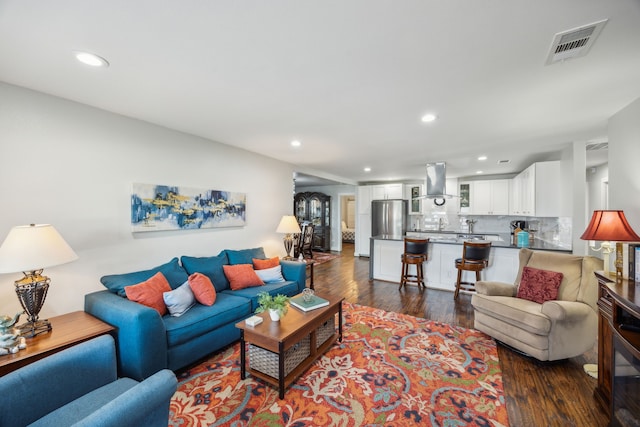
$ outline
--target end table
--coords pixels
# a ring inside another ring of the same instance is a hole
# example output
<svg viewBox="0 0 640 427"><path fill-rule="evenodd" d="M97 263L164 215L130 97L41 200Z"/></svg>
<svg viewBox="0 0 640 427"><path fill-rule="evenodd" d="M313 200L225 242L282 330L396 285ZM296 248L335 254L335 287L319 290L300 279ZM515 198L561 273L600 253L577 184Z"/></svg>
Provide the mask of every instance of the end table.
<svg viewBox="0 0 640 427"><path fill-rule="evenodd" d="M0 356L0 377L5 375L21 367L82 342L113 331L115 328L83 311L77 311L49 318L52 328L50 332L26 339L27 348L16 353Z"/></svg>

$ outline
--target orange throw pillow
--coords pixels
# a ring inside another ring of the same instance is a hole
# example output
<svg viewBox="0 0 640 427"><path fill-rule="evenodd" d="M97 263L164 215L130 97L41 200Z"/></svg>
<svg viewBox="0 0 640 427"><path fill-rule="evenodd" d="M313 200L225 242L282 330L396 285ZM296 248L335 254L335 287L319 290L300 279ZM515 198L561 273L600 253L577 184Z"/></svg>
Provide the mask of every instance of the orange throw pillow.
<svg viewBox="0 0 640 427"><path fill-rule="evenodd" d="M255 286L262 286L264 283L255 272L251 264L238 264L234 265L223 265L225 275L230 283L230 288L233 290L237 290Z"/></svg>
<svg viewBox="0 0 640 427"><path fill-rule="evenodd" d="M210 306L214 304L217 294L212 282L205 274L195 272L188 277L189 286L194 294L195 297L198 302L204 305Z"/></svg>
<svg viewBox="0 0 640 427"><path fill-rule="evenodd" d="M127 297L130 300L152 308L156 310L162 316L168 312L163 297L163 292L169 292L172 290L165 276L160 271L146 281L133 285L125 287L124 290Z"/></svg>
<svg viewBox="0 0 640 427"><path fill-rule="evenodd" d="M253 267L255 270L259 270L271 268L276 267L280 265L280 261L279 257L272 257L274 258L264 259L258 259L254 258L252 259L253 263Z"/></svg>

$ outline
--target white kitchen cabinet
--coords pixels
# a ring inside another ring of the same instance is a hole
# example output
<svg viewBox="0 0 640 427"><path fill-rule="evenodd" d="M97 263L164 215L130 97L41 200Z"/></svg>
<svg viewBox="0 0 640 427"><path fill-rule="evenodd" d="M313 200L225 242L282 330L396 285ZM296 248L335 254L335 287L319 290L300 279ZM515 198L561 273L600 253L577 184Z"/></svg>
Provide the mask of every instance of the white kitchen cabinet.
<svg viewBox="0 0 640 427"><path fill-rule="evenodd" d="M510 204L509 215L522 215L522 178L523 180L522 173L520 173L512 179L511 185L510 196Z"/></svg>
<svg viewBox="0 0 640 427"><path fill-rule="evenodd" d="M392 199L403 199L403 184L398 183L396 184L391 184L375 185L371 186L371 200Z"/></svg>
<svg viewBox="0 0 640 427"><path fill-rule="evenodd" d="M510 212L511 215L533 216L544 217L552 217L563 216L561 208L565 191L565 187L561 181L561 168L560 161L549 161L547 162L538 162L533 164L512 179L512 185L511 198L512 202Z"/></svg>
<svg viewBox="0 0 640 427"><path fill-rule="evenodd" d="M493 180L476 181L470 182L470 213L477 215L505 215L509 214L509 196L510 180L505 179Z"/></svg>
<svg viewBox="0 0 640 427"><path fill-rule="evenodd" d="M414 199L414 197L425 196L425 184L405 184L404 187L404 196L403 198L408 200L408 211L409 215L421 215L424 213L423 208L423 204L426 199Z"/></svg>
<svg viewBox="0 0 640 427"><path fill-rule="evenodd" d="M535 215L535 196L536 174L536 167L534 163L512 179L511 204L510 215L521 215L528 216Z"/></svg>

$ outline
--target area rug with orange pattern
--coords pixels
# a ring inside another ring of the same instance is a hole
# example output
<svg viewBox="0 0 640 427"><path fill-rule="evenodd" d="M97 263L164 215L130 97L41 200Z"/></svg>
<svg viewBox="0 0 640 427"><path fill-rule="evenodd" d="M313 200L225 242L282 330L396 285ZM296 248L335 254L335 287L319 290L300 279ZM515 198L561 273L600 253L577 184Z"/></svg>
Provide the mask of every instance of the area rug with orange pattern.
<svg viewBox="0 0 640 427"><path fill-rule="evenodd" d="M249 375L245 380L240 380L239 343L232 345L199 365L179 373L179 385L170 405L170 426L395 426L509 426L499 362L495 341L481 332L410 316L344 302L343 307L343 341L335 344L286 390L285 398L280 400L275 388Z"/></svg>

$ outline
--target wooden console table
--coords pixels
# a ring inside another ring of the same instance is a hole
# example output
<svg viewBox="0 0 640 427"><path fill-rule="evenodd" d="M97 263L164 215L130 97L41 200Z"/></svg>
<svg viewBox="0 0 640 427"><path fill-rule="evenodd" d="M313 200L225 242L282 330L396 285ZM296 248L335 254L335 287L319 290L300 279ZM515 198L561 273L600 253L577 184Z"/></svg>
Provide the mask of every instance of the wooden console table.
<svg viewBox="0 0 640 427"><path fill-rule="evenodd" d="M640 320L640 285L633 281L626 280L616 283L615 278L607 276L602 272L596 272L599 296L598 301L599 316L598 325L598 378L597 386L594 392L594 396L611 419L611 410L613 387L612 383L614 366L614 339L615 329L619 322L618 315L623 312Z"/></svg>
<svg viewBox="0 0 640 427"><path fill-rule="evenodd" d="M82 342L113 331L114 327L82 311L77 311L49 318L52 327L52 331L27 339L27 348L14 354L0 356L0 377L21 367Z"/></svg>

